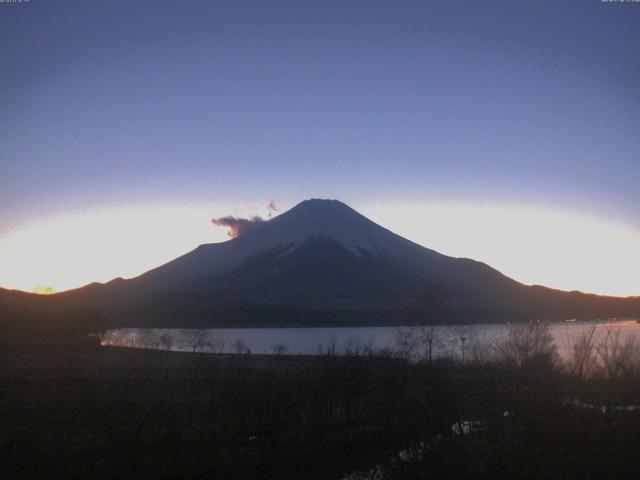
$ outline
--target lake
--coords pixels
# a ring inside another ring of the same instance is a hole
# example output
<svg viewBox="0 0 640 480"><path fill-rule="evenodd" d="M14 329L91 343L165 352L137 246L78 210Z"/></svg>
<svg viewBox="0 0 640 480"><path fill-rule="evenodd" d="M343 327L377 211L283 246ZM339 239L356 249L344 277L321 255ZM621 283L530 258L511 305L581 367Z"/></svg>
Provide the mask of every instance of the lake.
<svg viewBox="0 0 640 480"><path fill-rule="evenodd" d="M415 332L415 327L328 327L324 328L229 328L194 330L190 329L119 329L106 332L101 342L103 346L167 349L175 351L198 351L214 353L301 354L359 354L397 348L397 337ZM461 357L464 350L468 358L489 353L492 343L506 336L510 327L506 324L486 324L478 325L434 326L435 355ZM560 354L565 358L573 342L582 335L594 331L594 337L599 340L610 334L618 335L623 343L628 338L636 338L640 344L640 324L633 320L598 322L559 322L549 324L550 330Z"/></svg>

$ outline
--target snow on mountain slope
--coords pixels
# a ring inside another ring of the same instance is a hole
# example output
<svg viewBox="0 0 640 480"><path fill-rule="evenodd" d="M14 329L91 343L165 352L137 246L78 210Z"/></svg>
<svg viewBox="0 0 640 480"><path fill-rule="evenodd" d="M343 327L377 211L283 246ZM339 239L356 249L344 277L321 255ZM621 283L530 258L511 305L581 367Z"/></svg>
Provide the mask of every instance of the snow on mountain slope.
<svg viewBox="0 0 640 480"><path fill-rule="evenodd" d="M179 326L207 323L213 325L354 325L393 324L426 320L444 322L522 321L539 319L604 318L611 316L637 316L640 311L640 300L597 296L522 285L487 265L470 259L448 257L409 241L370 221L349 207L335 200L307 200L272 220L259 223L239 237L222 243L202 245L189 253L133 279L117 279L107 284L95 284L46 298L48 310L64 307L78 316L94 310L117 326L149 324ZM433 313L436 306L449 313Z"/></svg>
<svg viewBox="0 0 640 480"><path fill-rule="evenodd" d="M151 288L169 288L191 279L205 277L222 273L241 264L249 256L262 254L279 247L282 254L291 252L312 237L323 237L336 241L358 256L365 254L398 258L407 260L416 255L426 256L436 263L447 257L413 243L372 222L346 205L336 200L323 200L313 199L302 202L287 212L271 220L257 226L242 236L222 243L202 245L192 251L137 278L139 284Z"/></svg>

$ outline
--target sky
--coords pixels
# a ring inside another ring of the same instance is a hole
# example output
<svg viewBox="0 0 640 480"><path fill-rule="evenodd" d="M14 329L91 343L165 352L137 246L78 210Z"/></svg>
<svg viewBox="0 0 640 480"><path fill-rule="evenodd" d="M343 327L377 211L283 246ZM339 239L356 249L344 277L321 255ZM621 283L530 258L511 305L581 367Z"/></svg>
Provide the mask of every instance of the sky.
<svg viewBox="0 0 640 480"><path fill-rule="evenodd" d="M43 284L58 291L96 281L136 275L204 243L226 241L226 230L211 224L211 217L227 215L267 215L271 199L283 211L308 198L338 198L398 234L446 254L477 259L524 283L613 295L640 295L640 3L610 3L597 0L477 1L366 1L279 2L30 0L19 3L0 3L0 246L0 286L30 291Z"/></svg>

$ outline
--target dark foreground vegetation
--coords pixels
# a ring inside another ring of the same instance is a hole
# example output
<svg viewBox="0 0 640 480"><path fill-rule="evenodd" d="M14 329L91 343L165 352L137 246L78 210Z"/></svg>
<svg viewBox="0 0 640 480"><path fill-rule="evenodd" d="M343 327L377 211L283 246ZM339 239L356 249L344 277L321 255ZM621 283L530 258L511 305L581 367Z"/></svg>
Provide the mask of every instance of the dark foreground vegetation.
<svg viewBox="0 0 640 480"><path fill-rule="evenodd" d="M514 478L636 478L640 468L640 408L640 378L637 349L617 341L615 335L595 346L587 336L576 343L570 361L560 364L543 325L518 329L494 349L491 360L470 353L466 362L422 356L416 362L395 355L379 356L354 350L352 356L219 355L104 348L86 342L48 348L4 345L0 355L2 388L0 426L0 478L275 478L279 479Z"/></svg>

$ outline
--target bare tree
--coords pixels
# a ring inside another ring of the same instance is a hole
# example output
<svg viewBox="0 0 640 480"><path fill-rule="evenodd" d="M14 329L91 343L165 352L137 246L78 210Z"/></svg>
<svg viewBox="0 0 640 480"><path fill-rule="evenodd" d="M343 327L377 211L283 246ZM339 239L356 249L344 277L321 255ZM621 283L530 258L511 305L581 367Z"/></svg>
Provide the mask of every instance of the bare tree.
<svg viewBox="0 0 640 480"><path fill-rule="evenodd" d="M460 358L464 364L466 353L466 345L469 335L467 326L459 325L450 325L442 329L440 336L440 347L439 349L442 354L454 358Z"/></svg>
<svg viewBox="0 0 640 480"><path fill-rule="evenodd" d="M286 345L282 343L277 343L272 346L272 354L275 355L283 355L286 353L288 349Z"/></svg>
<svg viewBox="0 0 640 480"><path fill-rule="evenodd" d="M140 331L139 339L139 343L142 348L153 349L155 350L159 349L161 343L160 339L160 335L158 330L150 328L145 328Z"/></svg>
<svg viewBox="0 0 640 480"><path fill-rule="evenodd" d="M226 345L226 340L221 332L215 331L210 333L209 337L211 350L215 353L224 353Z"/></svg>
<svg viewBox="0 0 640 480"><path fill-rule="evenodd" d="M604 375L611 378L618 377L635 372L638 368L638 362L640 354L636 340L632 337L628 337L623 341L621 338L621 330L618 328L607 327L604 338L600 341L596 347L596 351L598 355L601 368Z"/></svg>
<svg viewBox="0 0 640 480"><path fill-rule="evenodd" d="M398 357L410 360L414 360L416 359L418 344L418 339L415 332L415 329L409 328L397 328L394 333L394 342L396 354Z"/></svg>
<svg viewBox="0 0 640 480"><path fill-rule="evenodd" d="M361 356L363 351L363 346L357 338L350 336L347 340L345 344L344 353L346 356L357 357Z"/></svg>
<svg viewBox="0 0 640 480"><path fill-rule="evenodd" d="M396 348L396 356L414 361L424 360L430 363L443 347L444 338L442 328L434 325L426 325L421 327L401 328L397 329L394 334L394 341Z"/></svg>
<svg viewBox="0 0 640 480"><path fill-rule="evenodd" d="M338 354L337 343L337 337L334 335L332 335L327 344L326 349L323 349L321 343L318 347L318 354L324 354L328 356L335 356Z"/></svg>
<svg viewBox="0 0 640 480"><path fill-rule="evenodd" d="M160 337L160 342L164 348L168 351L172 349L171 348L173 344L173 338L171 334L167 332L164 332Z"/></svg>
<svg viewBox="0 0 640 480"><path fill-rule="evenodd" d="M182 331L186 342L192 349L193 353L201 351L208 346L210 346L208 331L206 329L198 328L194 328Z"/></svg>
<svg viewBox="0 0 640 480"><path fill-rule="evenodd" d="M362 341L356 337L351 336L347 340L345 344L344 353L345 356L357 357L366 356L370 356L374 355L374 348L375 338L369 337L366 341Z"/></svg>
<svg viewBox="0 0 640 480"><path fill-rule="evenodd" d="M417 329L417 344L420 351L420 356L430 364L442 343L441 331L435 325L426 325Z"/></svg>
<svg viewBox="0 0 640 480"><path fill-rule="evenodd" d="M581 378L586 379L591 377L594 373L598 362L596 346L596 338L595 336L597 325L595 323L589 331L583 333L570 344L567 364L569 372Z"/></svg>
<svg viewBox="0 0 640 480"><path fill-rule="evenodd" d="M507 338L496 342L495 347L498 354L508 364L519 367L523 367L532 363L552 365L557 362L558 358L557 348L547 323L538 321L525 324L513 324L509 326Z"/></svg>
<svg viewBox="0 0 640 480"><path fill-rule="evenodd" d="M476 331L468 332L466 349L468 361L474 364L479 365L485 364L494 360L494 355L495 351L494 347L495 341L495 335L488 334L484 332L480 334Z"/></svg>
<svg viewBox="0 0 640 480"><path fill-rule="evenodd" d="M430 363L441 348L443 344L442 328L435 325L446 323L451 317L451 306L449 296L446 290L439 284L428 283L421 294L416 300L410 310L410 318L414 326L412 329L402 328L395 330L394 341L397 356L415 361L423 359Z"/></svg>
<svg viewBox="0 0 640 480"><path fill-rule="evenodd" d="M363 343L362 347L362 351L363 355L368 356L373 356L376 354L375 347L375 337L373 336L369 336L367 340Z"/></svg>
<svg viewBox="0 0 640 480"><path fill-rule="evenodd" d="M245 354L250 353L250 350L248 346L245 341L241 338L237 338L233 343L233 350L238 354Z"/></svg>

